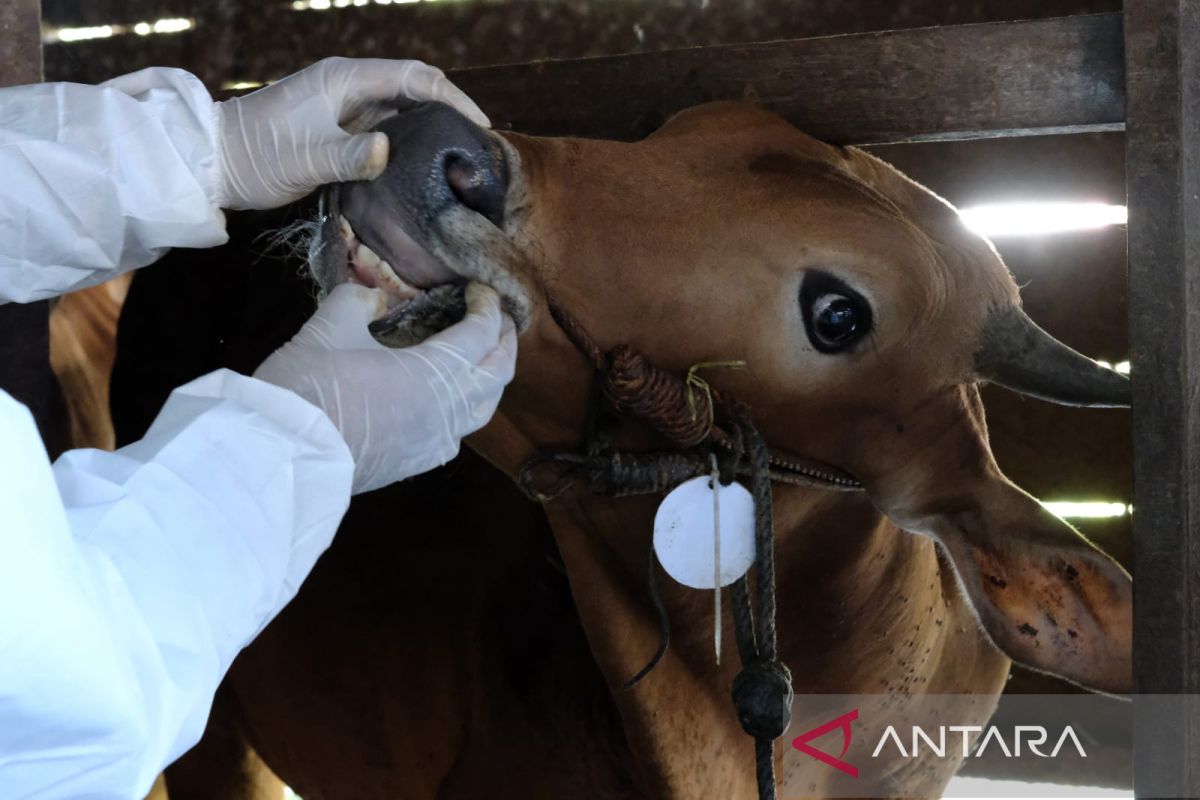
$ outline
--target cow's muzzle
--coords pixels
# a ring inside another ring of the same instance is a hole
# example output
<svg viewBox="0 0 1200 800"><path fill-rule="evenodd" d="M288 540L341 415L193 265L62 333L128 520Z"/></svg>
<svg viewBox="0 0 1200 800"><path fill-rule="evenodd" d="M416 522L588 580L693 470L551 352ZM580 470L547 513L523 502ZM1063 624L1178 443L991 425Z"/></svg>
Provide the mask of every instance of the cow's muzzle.
<svg viewBox="0 0 1200 800"><path fill-rule="evenodd" d="M505 152L494 137L448 105L430 102L421 104L383 121L376 129L389 136L389 166L377 181L346 184L342 190L345 211L352 224L367 213L364 207L383 190L400 202L418 225L434 220L449 209L460 205L480 215L502 228L509 181L509 169Z"/></svg>
<svg viewBox="0 0 1200 800"><path fill-rule="evenodd" d="M391 301L389 313L371 327L377 338L389 345L404 346L421 340L461 318L464 310L463 291L467 282L475 279L493 286L503 295L506 309L516 317L524 302L499 268L478 257L461 258L464 240L471 240L476 250L487 251L486 239L503 236L510 181L510 151L500 139L442 103L422 103L385 120L376 127L389 138L389 162L383 174L375 180L352 182L329 187L322 196L322 225L309 255L316 277L325 289L347 280L385 289Z"/></svg>

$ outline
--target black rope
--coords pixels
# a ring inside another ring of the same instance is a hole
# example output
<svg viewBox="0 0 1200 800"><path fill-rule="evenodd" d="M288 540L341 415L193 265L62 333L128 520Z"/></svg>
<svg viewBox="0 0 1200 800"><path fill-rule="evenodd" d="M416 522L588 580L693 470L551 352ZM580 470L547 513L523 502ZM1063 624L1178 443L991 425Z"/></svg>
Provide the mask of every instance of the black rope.
<svg viewBox="0 0 1200 800"><path fill-rule="evenodd" d="M777 787L774 766L774 739L758 737L755 741L756 780L760 800L776 800Z"/></svg>
<svg viewBox="0 0 1200 800"><path fill-rule="evenodd" d="M784 733L790 721L793 694L790 671L777 658L776 604L775 591L773 507L766 445L747 418L740 425L747 456L751 463L752 491L755 507L755 594L758 606L757 613L752 610L745 577L735 583L733 612L735 632L743 668L734 680L731 693L739 721L745 731L755 739L756 777L760 800L776 800L773 742Z"/></svg>
<svg viewBox="0 0 1200 800"><path fill-rule="evenodd" d="M746 576L742 576L730 586L731 596L733 601L731 611L734 623L735 640L738 648L739 658L742 664L750 663L758 659L758 651L754 626L754 616L752 606L750 602Z"/></svg>
<svg viewBox="0 0 1200 800"><path fill-rule="evenodd" d="M622 690L630 690L655 668L665 655L669 647L671 630L669 616L658 589L656 574L656 558L652 541L648 550L647 565L647 576L648 591L656 614L660 629L660 639L657 651L646 665L622 685Z"/></svg>
<svg viewBox="0 0 1200 800"><path fill-rule="evenodd" d="M726 450L718 453L719 480L726 485L737 475L748 475L755 509L754 603L745 575L730 586L735 637L742 668L731 686L732 699L740 725L755 741L755 773L760 800L777 800L773 742L783 734L789 724L794 696L789 669L778 660L777 645L772 482L768 448L743 406L731 409L734 435ZM614 496L662 492L706 471L710 454L691 447L681 452L634 454L614 452L606 425L602 396L596 389L604 383L608 360L600 362L589 400L583 453L556 453L535 458L522 467L519 482L528 495L544 502L564 491L577 478L586 477L593 492ZM670 620L657 586L655 557L652 541L647 558L647 588L660 628L659 646L650 661L622 686L627 690L636 685L659 664L670 646ZM546 486L538 478L539 469L563 467L566 471Z"/></svg>
<svg viewBox="0 0 1200 800"><path fill-rule="evenodd" d="M769 455L764 441L747 420L741 425L752 470L752 492L755 510L755 544L756 548L755 583L757 589L758 609L756 632L760 659L768 661L776 660L777 643L774 550L773 503L771 482L769 476Z"/></svg>
<svg viewBox="0 0 1200 800"><path fill-rule="evenodd" d="M755 506L755 558L753 603L747 577L743 576L730 586L735 637L742 669L733 681L731 692L739 723L755 741L755 774L760 800L775 800L777 796L774 762L774 741L784 733L790 721L793 694L790 671L778 660L777 645L774 540L772 489L766 444L747 418L738 426ZM649 663L624 685L627 690L644 678L659 662L668 650L670 631L669 618L657 588L654 553L651 547L647 565L647 578L650 597L662 631L658 650ZM681 454L663 454L663 460L656 465L653 460L625 457L625 462L639 465L623 477L641 479L622 484L623 489L661 487L661 480L676 471L662 466L677 463ZM593 474L592 479L610 492L617 488L608 480L622 473L622 454L611 453L610 467Z"/></svg>

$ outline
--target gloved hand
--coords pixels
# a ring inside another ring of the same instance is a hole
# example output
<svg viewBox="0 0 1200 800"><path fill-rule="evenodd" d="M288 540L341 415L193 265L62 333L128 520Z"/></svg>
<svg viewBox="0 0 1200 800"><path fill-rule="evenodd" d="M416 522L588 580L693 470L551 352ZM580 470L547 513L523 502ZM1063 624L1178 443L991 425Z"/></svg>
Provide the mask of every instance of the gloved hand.
<svg viewBox="0 0 1200 800"><path fill-rule="evenodd" d="M413 347L392 350L376 342L366 326L384 311L384 292L359 285L339 284L297 335L260 366L254 376L293 391L325 411L346 440L355 462L354 493L372 490L445 464L458 453L461 438L485 425L494 414L503 389L513 377L517 345L514 321L501 312L498 295L490 288L473 282L466 291L467 313L462 321Z"/></svg>
<svg viewBox="0 0 1200 800"><path fill-rule="evenodd" d="M490 126L488 119L463 92L449 82L440 70L418 61L328 58L256 92L216 104L219 163L211 200L219 207L233 209L271 209L303 197L322 184L376 178L388 162L388 138L380 132L351 134L344 126L366 130L394 111L390 106L400 100L437 100L451 105L480 125Z"/></svg>

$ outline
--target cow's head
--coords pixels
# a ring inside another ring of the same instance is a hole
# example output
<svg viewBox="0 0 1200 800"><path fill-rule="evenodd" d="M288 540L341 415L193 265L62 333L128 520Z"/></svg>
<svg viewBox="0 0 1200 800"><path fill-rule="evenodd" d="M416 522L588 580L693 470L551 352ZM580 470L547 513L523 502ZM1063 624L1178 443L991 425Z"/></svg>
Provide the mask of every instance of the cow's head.
<svg viewBox="0 0 1200 800"><path fill-rule="evenodd" d="M776 456L827 464L861 481L876 506L901 528L937 539L952 557L963 589L994 643L1016 660L1102 690L1127 691L1131 684L1131 585L1122 569L1002 475L991 456L977 386L987 380L1045 400L1080 405L1128 405L1128 381L1052 340L1022 313L1016 284L990 243L967 230L949 204L862 151L818 143L772 114L743 105L717 104L683 112L642 143L538 138L484 132L444 106L426 105L382 124L391 139L391 164L380 180L340 186L316 255L325 284L350 276L389 287L399 302L421 290L476 278L497 287L523 332L518 373L495 425L520 430L527 446L484 447L486 454L511 473L535 446L576 444L581 434L589 370L547 314L547 292L579 319L605 349L626 342L659 366L680 374L699 362L741 360L747 370L708 373L713 384L748 404ZM442 287L398 308L384 323L394 337L420 336L430 307L454 306L459 293ZM346 235L366 246L346 258Z"/></svg>

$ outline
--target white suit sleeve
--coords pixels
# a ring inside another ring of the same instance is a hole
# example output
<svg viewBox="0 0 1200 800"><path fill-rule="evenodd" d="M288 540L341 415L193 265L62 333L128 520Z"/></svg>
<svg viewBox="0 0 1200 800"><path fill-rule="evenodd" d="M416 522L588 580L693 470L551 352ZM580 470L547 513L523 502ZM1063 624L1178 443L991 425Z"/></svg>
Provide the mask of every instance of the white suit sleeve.
<svg viewBox="0 0 1200 800"><path fill-rule="evenodd" d="M226 242L224 214L211 202L218 161L214 102L197 77L178 69L150 68L95 86L65 83L0 88L0 302L38 300L99 283L125 271L150 264L171 247L208 247Z"/></svg>
<svg viewBox="0 0 1200 800"><path fill-rule="evenodd" d="M200 739L217 685L235 656L290 599L330 541L349 502L353 465L346 445L326 415L291 392L223 370L176 389L144 439L116 452L71 451L50 467L28 411L0 391L0 731L0 795L6 798L135 798L145 796L157 773Z"/></svg>

